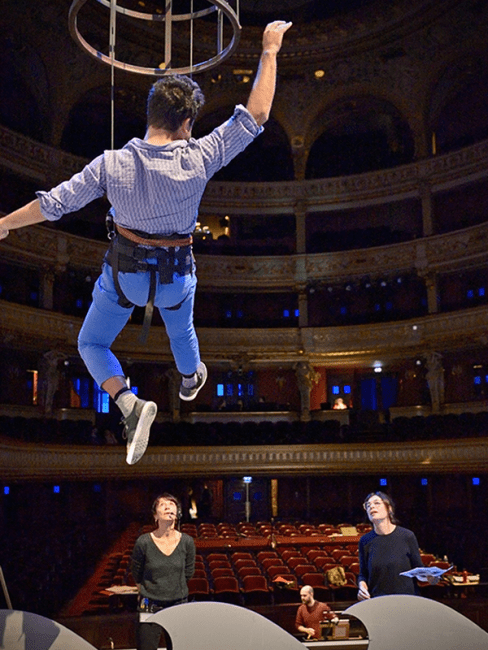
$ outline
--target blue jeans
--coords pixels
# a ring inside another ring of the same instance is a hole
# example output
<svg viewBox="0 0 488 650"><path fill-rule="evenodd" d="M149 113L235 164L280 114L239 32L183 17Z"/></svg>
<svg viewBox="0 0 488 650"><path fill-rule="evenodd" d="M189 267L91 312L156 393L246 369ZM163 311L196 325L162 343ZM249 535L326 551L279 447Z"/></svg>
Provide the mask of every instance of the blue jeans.
<svg viewBox="0 0 488 650"><path fill-rule="evenodd" d="M88 370L100 387L108 379L115 376L125 376L119 361L111 351L110 346L129 320L134 308L124 308L118 304L118 296L114 286L111 266L105 263L102 268L102 272L95 284L93 291L93 301L86 316L78 337L78 346L79 352ZM177 369L181 374L190 375L195 372L200 361L199 346L193 322L194 299L197 281L195 273L183 276L174 275L172 283L168 285L157 283L156 294L154 304L158 309L164 322ZM119 281L123 292L129 301L139 306L146 306L149 290L149 273L119 273ZM183 300L180 308L172 311L167 309L179 304Z"/></svg>

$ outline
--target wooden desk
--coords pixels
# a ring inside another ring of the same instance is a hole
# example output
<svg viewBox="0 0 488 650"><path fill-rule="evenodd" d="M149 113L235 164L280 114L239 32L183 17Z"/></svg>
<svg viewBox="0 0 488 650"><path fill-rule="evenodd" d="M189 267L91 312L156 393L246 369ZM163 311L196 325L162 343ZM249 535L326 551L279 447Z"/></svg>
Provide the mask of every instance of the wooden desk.
<svg viewBox="0 0 488 650"><path fill-rule="evenodd" d="M301 642L303 645L311 650L316 649L326 650L326 648L330 650L339 650L342 648L350 650L364 650L368 648L369 640L361 638L351 638L346 640L310 641Z"/></svg>

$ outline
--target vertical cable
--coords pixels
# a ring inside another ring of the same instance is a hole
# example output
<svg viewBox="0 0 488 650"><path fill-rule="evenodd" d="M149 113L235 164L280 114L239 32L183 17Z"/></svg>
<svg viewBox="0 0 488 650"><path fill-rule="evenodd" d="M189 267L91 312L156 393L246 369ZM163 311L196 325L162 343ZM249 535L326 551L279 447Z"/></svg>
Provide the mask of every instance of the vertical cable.
<svg viewBox="0 0 488 650"><path fill-rule="evenodd" d="M110 14L109 37L109 48L111 71L111 149L115 149L114 142L114 130L115 112L114 108L115 100L115 52L116 30L116 9L117 7L116 0L110 0Z"/></svg>
<svg viewBox="0 0 488 650"><path fill-rule="evenodd" d="M190 21L190 62L189 60L190 74L191 78L193 78L193 52L194 30L194 20L193 16L194 10L194 5L193 0L191 0L191 5L190 12L191 16Z"/></svg>
<svg viewBox="0 0 488 650"><path fill-rule="evenodd" d="M172 11L172 0L166 0L165 13L165 69L168 69L172 67L171 57L172 43Z"/></svg>

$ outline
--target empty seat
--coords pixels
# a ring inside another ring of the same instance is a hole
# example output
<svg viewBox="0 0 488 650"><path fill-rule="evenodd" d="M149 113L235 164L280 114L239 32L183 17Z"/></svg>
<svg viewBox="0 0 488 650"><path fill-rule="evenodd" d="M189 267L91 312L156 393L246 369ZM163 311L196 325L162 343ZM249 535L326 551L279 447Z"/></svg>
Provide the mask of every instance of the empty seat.
<svg viewBox="0 0 488 650"><path fill-rule="evenodd" d="M317 572L304 572L301 576L301 581L303 585L309 585L313 587L325 587L326 583L325 582L325 578L324 574Z"/></svg>
<svg viewBox="0 0 488 650"><path fill-rule="evenodd" d="M240 591L237 579L231 576L216 577L213 583L214 600L235 604L240 604Z"/></svg>
<svg viewBox="0 0 488 650"><path fill-rule="evenodd" d="M357 576L359 573L360 567L359 562L354 563L350 564L348 568L350 572L351 572Z"/></svg>
<svg viewBox="0 0 488 650"><path fill-rule="evenodd" d="M213 569L222 568L231 568L231 563L227 560L215 560L209 562L209 567L212 572Z"/></svg>
<svg viewBox="0 0 488 650"><path fill-rule="evenodd" d="M284 560L278 557L267 557L269 558L264 558L261 562L262 566L266 569L267 567L274 566L280 566L284 565Z"/></svg>
<svg viewBox="0 0 488 650"><path fill-rule="evenodd" d="M230 566L228 567L215 568L211 569L211 574L213 579L224 576L235 576L232 568Z"/></svg>
<svg viewBox="0 0 488 650"><path fill-rule="evenodd" d="M318 557L324 557L324 551L321 549L309 549L306 553L307 558L312 562Z"/></svg>
<svg viewBox="0 0 488 650"><path fill-rule="evenodd" d="M245 566L257 566L256 561L252 559L239 559L234 562L234 565L237 571L241 568Z"/></svg>
<svg viewBox="0 0 488 650"><path fill-rule="evenodd" d="M261 571L259 567L257 566L244 566L239 569L238 572L239 577L242 579L246 576L255 575L261 575Z"/></svg>
<svg viewBox="0 0 488 650"><path fill-rule="evenodd" d="M261 551L257 553L257 558L260 562L261 561L267 558L275 558L279 557L277 551Z"/></svg>
<svg viewBox="0 0 488 650"><path fill-rule="evenodd" d="M228 555L224 553L220 553L212 552L207 555L207 562L223 560L228 561Z"/></svg>
<svg viewBox="0 0 488 650"><path fill-rule="evenodd" d="M338 562L342 556L349 555L348 551L343 548L335 548L330 551L330 555L334 560Z"/></svg>
<svg viewBox="0 0 488 650"><path fill-rule="evenodd" d="M291 557L286 560L286 564L291 568L293 569L297 566L301 564L307 564L307 558L304 557L300 555L296 555L292 557Z"/></svg>
<svg viewBox="0 0 488 650"><path fill-rule="evenodd" d="M266 574L271 578L282 575L292 575L289 569L284 565L282 566L271 566L266 569Z"/></svg>
<svg viewBox="0 0 488 650"><path fill-rule="evenodd" d="M247 576L243 578L242 585L242 589L244 600L246 605L262 605L271 603L272 595L272 591L265 577L261 575L257 575L255 576Z"/></svg>
<svg viewBox="0 0 488 650"><path fill-rule="evenodd" d="M192 577L188 582L189 595L192 599L199 600L208 600L210 596L210 586L208 580L205 578L198 578Z"/></svg>
<svg viewBox="0 0 488 650"><path fill-rule="evenodd" d="M307 573L312 573L317 572L315 565L309 564L301 564L297 566L294 569L295 574L300 577L301 576Z"/></svg>
<svg viewBox="0 0 488 650"><path fill-rule="evenodd" d="M289 557L294 557L297 555L297 551L295 548L291 548L286 547L278 552L280 555L286 562Z"/></svg>
<svg viewBox="0 0 488 650"><path fill-rule="evenodd" d="M233 562L236 562L237 560L248 559L252 560L253 558L251 553L247 552L238 552L240 551L232 553L231 558Z"/></svg>

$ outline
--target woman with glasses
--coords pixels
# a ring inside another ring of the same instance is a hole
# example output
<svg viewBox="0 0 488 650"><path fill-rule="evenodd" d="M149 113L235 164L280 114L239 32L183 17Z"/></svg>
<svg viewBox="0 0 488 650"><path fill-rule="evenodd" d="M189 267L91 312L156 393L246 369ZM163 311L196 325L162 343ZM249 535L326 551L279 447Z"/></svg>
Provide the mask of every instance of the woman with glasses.
<svg viewBox="0 0 488 650"><path fill-rule="evenodd" d="M364 502L364 508L373 527L371 531L362 536L359 542L359 553L360 571L358 577L358 600L363 600L382 595L397 594L418 595L418 588L416 580L399 574L423 565L420 555L418 543L415 534L411 531L398 525L394 512L394 505L390 497L381 491L377 491L368 495Z"/></svg>

